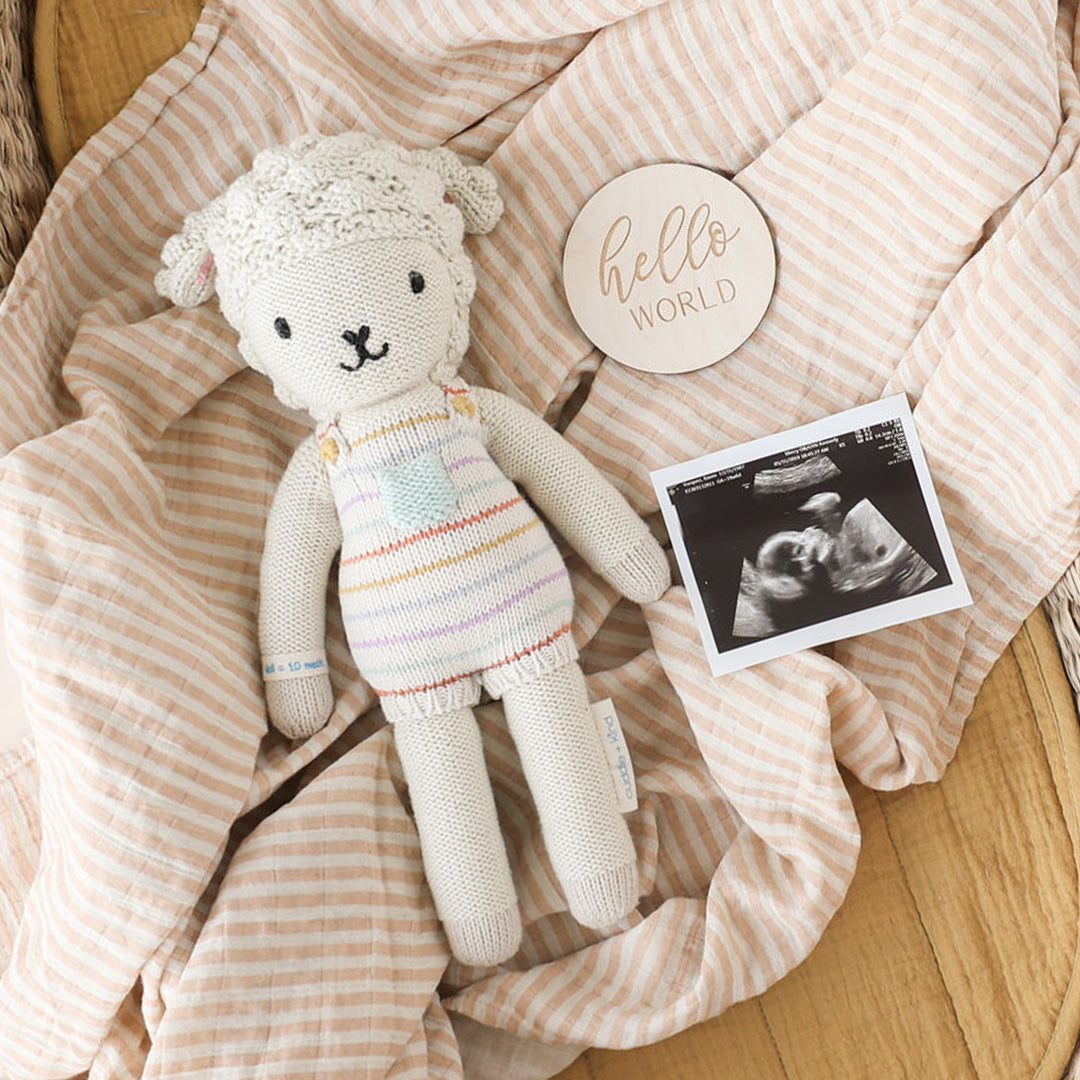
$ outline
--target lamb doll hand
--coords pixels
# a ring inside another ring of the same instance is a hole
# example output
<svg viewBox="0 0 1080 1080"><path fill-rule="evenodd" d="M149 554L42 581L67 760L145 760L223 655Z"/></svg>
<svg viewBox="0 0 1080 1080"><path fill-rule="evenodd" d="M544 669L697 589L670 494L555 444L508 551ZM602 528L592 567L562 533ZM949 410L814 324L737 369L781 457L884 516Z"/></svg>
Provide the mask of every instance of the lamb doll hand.
<svg viewBox="0 0 1080 1080"><path fill-rule="evenodd" d="M670 571L664 551L629 503L583 454L534 412L500 392L485 388L471 389L485 422L488 448L507 476L522 486L547 519L588 564L632 602L655 603L670 585Z"/></svg>
<svg viewBox="0 0 1080 1080"><path fill-rule="evenodd" d="M651 533L645 531L644 536L629 548L625 555L603 573L605 578L628 599L639 604L653 603L663 595L671 584L670 568L664 550Z"/></svg>
<svg viewBox="0 0 1080 1080"><path fill-rule="evenodd" d="M329 676L325 672L317 675L267 682L265 689L268 716L273 726L289 739L302 739L311 736L325 725L333 709L334 697Z"/></svg>

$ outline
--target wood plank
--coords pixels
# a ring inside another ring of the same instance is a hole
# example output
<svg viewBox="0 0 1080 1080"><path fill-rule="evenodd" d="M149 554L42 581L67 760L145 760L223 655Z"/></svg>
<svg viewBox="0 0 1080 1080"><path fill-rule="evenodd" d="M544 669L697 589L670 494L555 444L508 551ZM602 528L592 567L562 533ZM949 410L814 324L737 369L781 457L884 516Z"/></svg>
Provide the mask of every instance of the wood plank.
<svg viewBox="0 0 1080 1080"><path fill-rule="evenodd" d="M1052 634L1037 611L993 670L977 701L955 760L940 783L880 795L850 784L864 834L862 856L848 897L809 960L759 998L661 1043L631 1051L590 1050L562 1080L708 1080L722 1074L728 1080L897 1080L917 1076L967 1080L1058 1080L1080 1027L1080 977L1076 976L1078 952L1077 783L1080 778L1080 727Z"/></svg>
<svg viewBox="0 0 1080 1080"><path fill-rule="evenodd" d="M749 1001L733 1007L721 1016L697 1025L674 1037L631 1051L591 1049L583 1056L591 1072L590 1080L716 1080L719 1076L731 1080L786 1080L784 1069L758 1001ZM586 1080L563 1073L558 1080Z"/></svg>
<svg viewBox="0 0 1080 1080"><path fill-rule="evenodd" d="M889 830L980 1076L988 1080L1030 1079L1046 1052L1074 968L1078 911L1076 855L1063 814L1059 798L1032 702L1015 652L1010 646L983 687L955 759L940 784L881 796L881 803Z"/></svg>
<svg viewBox="0 0 1080 1080"><path fill-rule="evenodd" d="M910 1077L976 1080L976 1073L899 860L893 848L876 795L854 783L850 786L863 831L863 846L856 875L843 905L808 960L764 995L761 1000L790 1080L862 1080L905 1080Z"/></svg>

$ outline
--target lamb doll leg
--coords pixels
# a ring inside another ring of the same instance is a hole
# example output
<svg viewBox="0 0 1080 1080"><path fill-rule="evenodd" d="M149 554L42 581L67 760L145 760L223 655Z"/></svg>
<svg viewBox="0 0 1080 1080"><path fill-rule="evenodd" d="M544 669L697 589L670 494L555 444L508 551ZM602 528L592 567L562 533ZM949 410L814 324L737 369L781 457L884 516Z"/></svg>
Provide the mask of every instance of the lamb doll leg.
<svg viewBox="0 0 1080 1080"><path fill-rule="evenodd" d="M544 843L572 914L582 925L598 928L607 927L625 917L636 907L640 893L635 850L626 822L617 807L614 787L590 713L584 676L577 663L570 663L533 681L503 689L503 701L508 725L515 742L539 814Z"/></svg>
<svg viewBox="0 0 1080 1080"><path fill-rule="evenodd" d="M436 716L394 721L395 743L408 787L428 884L454 956L464 963L487 966L504 961L519 950L522 930L516 895L484 758L479 728L471 708L461 708Z"/></svg>

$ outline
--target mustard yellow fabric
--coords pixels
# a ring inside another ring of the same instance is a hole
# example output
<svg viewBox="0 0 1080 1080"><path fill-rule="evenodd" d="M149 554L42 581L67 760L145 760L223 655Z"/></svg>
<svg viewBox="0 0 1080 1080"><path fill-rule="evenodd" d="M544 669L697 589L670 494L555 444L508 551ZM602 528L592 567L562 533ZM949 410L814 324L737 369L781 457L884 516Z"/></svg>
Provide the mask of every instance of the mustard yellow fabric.
<svg viewBox="0 0 1080 1080"><path fill-rule="evenodd" d="M628 1052L591 1050L562 1074L563 1080L709 1080L720 1075L736 1080L894 1080L914 1076L957 1080L1058 1080L1080 1029L1080 982L1077 973L1080 727L1052 634L1042 614L1036 611L993 670L971 716L955 760L940 783L881 795L851 785L864 836L859 868L848 898L809 960L764 995L662 1043ZM92 133L115 115L143 78L185 43L199 15L200 0L146 0L145 7L113 0L38 0L34 38L37 90L48 150L58 172Z"/></svg>
<svg viewBox="0 0 1080 1080"><path fill-rule="evenodd" d="M1058 1080L1067 1064L1080 1023L1080 982L1077 978L1077 783L1080 778L1080 729L1054 637L1040 610L1022 628L983 686L954 760L941 782L883 795L852 785L864 837L859 867L847 899L809 959L765 994L662 1043L628 1052L591 1050L560 1075L560 1080L702 1080L722 1076L738 1080L896 1080L925 1076L929 1080Z"/></svg>
<svg viewBox="0 0 1080 1080"><path fill-rule="evenodd" d="M90 136L115 115L149 73L156 69L188 41L202 7L202 0L37 0L33 38L34 73L46 147L57 174Z"/></svg>

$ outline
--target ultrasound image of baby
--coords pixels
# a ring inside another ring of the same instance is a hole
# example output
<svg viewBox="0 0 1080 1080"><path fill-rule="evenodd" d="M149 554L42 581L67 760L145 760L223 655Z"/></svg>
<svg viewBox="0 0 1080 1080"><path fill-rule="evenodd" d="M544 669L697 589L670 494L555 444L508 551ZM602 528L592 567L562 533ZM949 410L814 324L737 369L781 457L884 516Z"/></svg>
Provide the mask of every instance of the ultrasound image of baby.
<svg viewBox="0 0 1080 1080"><path fill-rule="evenodd" d="M801 529L779 529L762 542L753 561L744 559L732 630L736 637L758 638L917 593L938 575L866 497L844 512L840 493L820 490L799 506L796 513L805 523Z"/></svg>
<svg viewBox="0 0 1080 1080"><path fill-rule="evenodd" d="M651 476L711 672L718 677L792 653L881 631L972 603L922 449L908 398L900 393L795 428L760 437L654 471Z"/></svg>

